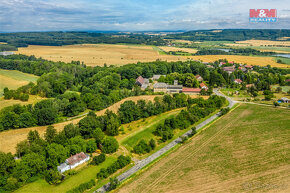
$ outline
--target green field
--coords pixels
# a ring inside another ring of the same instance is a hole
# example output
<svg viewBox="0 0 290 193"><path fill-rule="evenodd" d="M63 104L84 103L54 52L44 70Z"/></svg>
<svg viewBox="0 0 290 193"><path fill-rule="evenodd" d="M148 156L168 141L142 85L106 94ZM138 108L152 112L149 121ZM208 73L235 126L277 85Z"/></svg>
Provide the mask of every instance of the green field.
<svg viewBox="0 0 290 193"><path fill-rule="evenodd" d="M3 90L6 86L7 87L10 89L17 89L17 88L27 84L30 82L36 82L36 81L38 78L38 76L33 75L14 70L6 70L0 69L0 97L3 96Z"/></svg>
<svg viewBox="0 0 290 193"><path fill-rule="evenodd" d="M215 122L194 137L187 143L174 151L150 167L144 172L131 179L118 189L118 192L266 192L270 191L277 192L289 192L290 188L289 184L290 176L290 147L289 143L290 135L289 129L290 121L290 111L285 109L281 109L248 104L242 104L231 112Z"/></svg>
<svg viewBox="0 0 290 193"><path fill-rule="evenodd" d="M111 157L107 157L106 161L98 166L88 166L76 174L64 180L61 184L57 185L49 185L44 179L40 179L36 181L26 185L14 192L25 193L33 193L37 192L46 193L63 193L76 187L81 184L86 182L92 179L96 179L96 175L99 171L100 169L108 166L116 160L116 158Z"/></svg>

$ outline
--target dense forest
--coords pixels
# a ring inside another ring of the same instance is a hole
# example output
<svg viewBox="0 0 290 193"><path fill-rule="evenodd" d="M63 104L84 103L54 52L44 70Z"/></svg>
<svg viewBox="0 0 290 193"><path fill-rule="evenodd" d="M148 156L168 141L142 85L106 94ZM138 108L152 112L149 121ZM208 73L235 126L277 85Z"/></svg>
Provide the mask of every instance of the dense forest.
<svg viewBox="0 0 290 193"><path fill-rule="evenodd" d="M111 44L122 43L135 44L158 45L166 45L166 41L162 39L158 36L153 36L138 34L109 33L77 32L21 32L17 33L0 33L0 42L6 42L12 46L21 47L26 47L29 45L36 45L57 46L77 44L82 44L87 43L91 44L104 43Z"/></svg>
<svg viewBox="0 0 290 193"><path fill-rule="evenodd" d="M185 32L180 34L176 34L168 35L167 38L176 39L181 39L193 41L238 41L254 39L263 40L277 40L278 38L285 37L289 37L290 33L290 29L235 29L225 29L223 30L211 30L201 30Z"/></svg>

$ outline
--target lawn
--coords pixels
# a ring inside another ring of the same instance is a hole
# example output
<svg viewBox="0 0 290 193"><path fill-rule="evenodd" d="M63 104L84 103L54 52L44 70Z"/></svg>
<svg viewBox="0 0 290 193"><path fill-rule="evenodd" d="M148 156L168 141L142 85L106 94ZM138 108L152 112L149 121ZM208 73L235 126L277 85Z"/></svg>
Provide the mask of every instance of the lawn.
<svg viewBox="0 0 290 193"><path fill-rule="evenodd" d="M38 78L38 76L33 75L14 70L6 70L0 69L0 97L3 96L3 90L6 86L7 87L10 89L17 89L17 88L27 84L30 82L36 82L36 81Z"/></svg>
<svg viewBox="0 0 290 193"><path fill-rule="evenodd" d="M269 191L276 192L290 192L289 182L290 178L290 151L289 138L290 110L247 104L242 104L231 112L213 123L185 144L168 155L147 169L147 170L128 181L116 191L119 192L265 192Z"/></svg>
<svg viewBox="0 0 290 193"><path fill-rule="evenodd" d="M96 179L96 175L99 171L100 169L108 166L116 160L116 158L112 157L107 157L106 161L98 166L84 166L84 168L79 172L75 175L71 176L67 179L64 180L61 184L57 185L49 185L44 179L40 179L36 181L26 185L14 192L19 193L30 193L34 192L49 193L63 193L76 187L81 184L86 182L92 179Z"/></svg>

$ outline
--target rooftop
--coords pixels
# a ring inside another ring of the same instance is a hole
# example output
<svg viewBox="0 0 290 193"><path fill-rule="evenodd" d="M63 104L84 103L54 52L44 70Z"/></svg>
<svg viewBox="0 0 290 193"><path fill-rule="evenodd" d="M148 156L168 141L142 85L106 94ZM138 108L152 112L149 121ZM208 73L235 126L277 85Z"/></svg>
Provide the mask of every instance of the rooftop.
<svg viewBox="0 0 290 193"><path fill-rule="evenodd" d="M82 153L79 153L75 155L72 156L66 160L69 165L73 165L87 158L87 156L84 152L80 152Z"/></svg>

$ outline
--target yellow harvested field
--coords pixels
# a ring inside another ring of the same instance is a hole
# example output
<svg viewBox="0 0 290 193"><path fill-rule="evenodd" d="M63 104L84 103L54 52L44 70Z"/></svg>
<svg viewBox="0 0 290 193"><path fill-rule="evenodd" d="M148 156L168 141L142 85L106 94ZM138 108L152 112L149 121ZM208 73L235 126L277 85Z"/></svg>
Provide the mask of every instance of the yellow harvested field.
<svg viewBox="0 0 290 193"><path fill-rule="evenodd" d="M130 63L145 62L154 61L158 59L172 61L176 61L183 58L176 56L159 55L158 51L154 50L151 46L127 45L105 44L85 44L81 45L55 46L37 46L31 45L26 48L20 48L16 53L28 55L34 55L37 57L41 57L48 60L57 61L69 62L74 61L79 61L83 62L88 66L103 66L104 64L111 65L122 65Z"/></svg>
<svg viewBox="0 0 290 193"><path fill-rule="evenodd" d="M269 52L282 53L290 53L290 51L287 51L277 50L269 48L264 48L266 49L256 49L262 52Z"/></svg>
<svg viewBox="0 0 290 193"><path fill-rule="evenodd" d="M233 61L237 63L245 63L249 65L255 65L264 66L271 65L272 67L289 68L290 66L286 64L281 64L277 63L273 57L263 57L247 56L229 55L203 55L199 56L187 56L195 60L201 60L204 62L211 62L215 61L219 59L226 59L229 61Z"/></svg>
<svg viewBox="0 0 290 193"><path fill-rule="evenodd" d="M16 145L27 138L27 135L30 130L37 130L42 137L43 137L47 126L37 126L39 127L35 127L18 129L11 130L0 132L0 151L8 153L8 152L15 153L16 151ZM109 107L103 110L96 112L96 116L97 114L99 116L104 114L106 110L110 110L116 113L118 109L121 104L128 100L136 101L139 100L153 101L156 96L159 96L157 95L145 95L143 96L139 96L129 97L120 101ZM76 124L83 118L81 117L82 118L77 118L72 120L60 123L57 123L53 125L57 131L59 131L63 130L64 126L71 123Z"/></svg>
<svg viewBox="0 0 290 193"><path fill-rule="evenodd" d="M181 48L175 47L163 46L158 47L166 52L173 51L181 51L191 53L196 53L197 51L196 49L188 48Z"/></svg>
<svg viewBox="0 0 290 193"><path fill-rule="evenodd" d="M0 44L8 44L5 42L0 42Z"/></svg>
<svg viewBox="0 0 290 193"><path fill-rule="evenodd" d="M224 45L235 46L278 46L289 47L290 45L290 41L279 41L263 40L248 40L244 41L236 41L235 44L226 44Z"/></svg>
<svg viewBox="0 0 290 193"><path fill-rule="evenodd" d="M278 38L278 40L289 40L290 38L290 37L280 37L282 38Z"/></svg>
<svg viewBox="0 0 290 193"><path fill-rule="evenodd" d="M4 97L1 97L0 100L0 110L8 106L11 106L17 104L23 105L32 104L36 103L44 99L46 99L36 95L30 95L29 100L24 102L19 100L4 100Z"/></svg>
<svg viewBox="0 0 290 193"><path fill-rule="evenodd" d="M276 67L289 67L284 64L279 64L275 62L274 58L270 57L237 56L235 55L214 55L192 56L159 55L158 51L153 49L151 46L126 45L104 44L84 44L82 45L56 46L30 46L26 48L19 48L19 51L17 53L28 55L34 55L37 57L41 57L48 60L56 61L71 62L72 60L84 62L87 66L102 66L106 63L108 65L124 65L129 63L146 62L154 61L158 59L162 60L173 61L184 61L188 59L201 60L205 62L212 62L219 59L226 59L240 63L246 63L250 65L258 65L263 66L270 65ZM177 49L181 48L169 47L162 47L160 48ZM186 48L182 48L193 52L194 49Z"/></svg>

